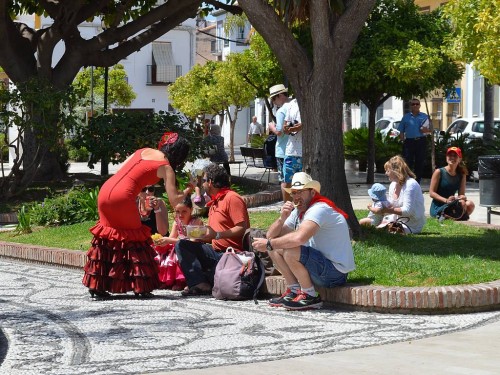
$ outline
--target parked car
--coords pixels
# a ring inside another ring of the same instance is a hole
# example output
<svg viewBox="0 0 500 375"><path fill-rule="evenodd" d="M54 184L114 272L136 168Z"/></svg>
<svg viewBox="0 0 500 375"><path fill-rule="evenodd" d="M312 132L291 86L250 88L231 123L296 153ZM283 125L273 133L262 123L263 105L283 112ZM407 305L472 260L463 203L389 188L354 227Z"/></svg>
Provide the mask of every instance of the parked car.
<svg viewBox="0 0 500 375"><path fill-rule="evenodd" d="M397 129L399 125L400 121L395 119L391 117L384 117L380 119L375 123L375 130L379 130L383 137L387 136L388 133L392 139L393 138L398 137L400 132Z"/></svg>
<svg viewBox="0 0 500 375"><path fill-rule="evenodd" d="M451 138L457 138L457 136L461 134L466 135L469 140L476 139L482 139L484 131L484 117L473 117L471 118L461 118L457 119L450 124L446 131L441 131L440 134L442 136L447 135ZM500 118L494 118L494 129L500 130Z"/></svg>

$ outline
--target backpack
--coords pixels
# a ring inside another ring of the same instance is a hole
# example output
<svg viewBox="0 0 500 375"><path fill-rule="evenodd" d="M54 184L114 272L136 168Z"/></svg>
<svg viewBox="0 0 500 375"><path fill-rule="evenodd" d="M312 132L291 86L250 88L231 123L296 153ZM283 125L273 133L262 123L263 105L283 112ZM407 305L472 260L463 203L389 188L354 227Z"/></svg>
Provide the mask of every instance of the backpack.
<svg viewBox="0 0 500 375"><path fill-rule="evenodd" d="M275 147L277 140L277 136L273 134L270 134L265 141L263 145L265 156L263 160L263 163L265 167L273 168L273 169L277 167L277 164L275 154Z"/></svg>
<svg viewBox="0 0 500 375"><path fill-rule="evenodd" d="M240 300L253 299L257 305L256 297L264 281L265 277L264 267L258 256L252 252L242 252L236 253L232 247L229 247L223 255L217 264L214 277L214 285L212 290L212 294L216 299L229 300Z"/></svg>

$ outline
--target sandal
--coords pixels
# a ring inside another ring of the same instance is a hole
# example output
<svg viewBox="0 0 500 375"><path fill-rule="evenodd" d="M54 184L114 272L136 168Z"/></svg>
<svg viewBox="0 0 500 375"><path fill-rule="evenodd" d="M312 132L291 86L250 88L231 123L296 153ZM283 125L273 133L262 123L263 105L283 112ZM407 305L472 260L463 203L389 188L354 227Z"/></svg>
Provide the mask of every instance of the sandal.
<svg viewBox="0 0 500 375"><path fill-rule="evenodd" d="M203 296L212 295L212 290L210 289L203 289L197 286L193 286L193 287L186 289L185 289L181 292L181 296L185 297L196 296Z"/></svg>

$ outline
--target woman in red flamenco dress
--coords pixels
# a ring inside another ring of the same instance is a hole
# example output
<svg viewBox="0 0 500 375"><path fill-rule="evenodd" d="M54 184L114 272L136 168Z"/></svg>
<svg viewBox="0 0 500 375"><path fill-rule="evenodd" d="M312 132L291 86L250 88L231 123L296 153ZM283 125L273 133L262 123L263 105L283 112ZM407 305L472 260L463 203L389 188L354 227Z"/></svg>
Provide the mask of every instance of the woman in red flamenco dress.
<svg viewBox="0 0 500 375"><path fill-rule="evenodd" d="M94 236L87 254L88 259L84 269L85 273L82 282L89 290L90 295L94 298L109 298L111 293L126 293L132 290L136 296L147 298L152 296L151 291L159 287L158 268L154 259L156 255L151 237L150 228L141 223L136 206L136 197L143 187L155 184L163 178L168 198L173 207L183 200L184 194L177 190L174 170L182 166L189 152L189 142L175 133L166 132L162 137L157 150L149 148L139 149L127 159L117 173L107 180L101 188L98 197L99 220L90 230Z"/></svg>

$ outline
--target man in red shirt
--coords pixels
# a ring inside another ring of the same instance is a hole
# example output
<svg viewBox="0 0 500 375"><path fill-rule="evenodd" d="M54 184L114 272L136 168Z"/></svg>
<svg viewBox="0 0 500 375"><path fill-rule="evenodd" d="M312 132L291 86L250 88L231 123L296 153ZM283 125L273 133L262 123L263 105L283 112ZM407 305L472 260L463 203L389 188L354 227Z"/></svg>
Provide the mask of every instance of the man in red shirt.
<svg viewBox="0 0 500 375"><path fill-rule="evenodd" d="M228 247L233 247L237 251L243 251L243 235L249 226L249 218L246 205L241 196L230 189L230 183L229 176L224 168L216 164L211 164L204 168L204 174L202 178L203 188L213 199L206 204L209 208L207 234L197 242L186 239L178 241L175 248L181 268L186 278L187 288L182 292L182 296L207 295L211 294L216 266L222 255Z"/></svg>

